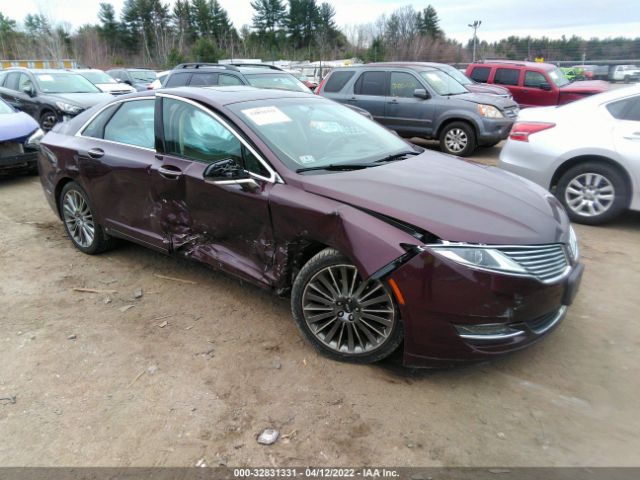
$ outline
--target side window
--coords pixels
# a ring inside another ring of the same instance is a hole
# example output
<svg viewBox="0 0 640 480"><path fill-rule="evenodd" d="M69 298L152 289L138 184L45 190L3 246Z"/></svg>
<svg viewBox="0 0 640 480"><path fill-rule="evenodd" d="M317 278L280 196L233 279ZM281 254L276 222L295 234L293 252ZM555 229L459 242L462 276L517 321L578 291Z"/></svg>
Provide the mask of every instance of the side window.
<svg viewBox="0 0 640 480"><path fill-rule="evenodd" d="M21 73L18 82L18 91L23 92L26 87L30 87L33 88L33 84L30 78L27 74L23 73Z"/></svg>
<svg viewBox="0 0 640 480"><path fill-rule="evenodd" d="M532 71L526 71L525 75L524 84L525 87L531 87L536 88L541 87L539 86L548 82L544 75L538 72Z"/></svg>
<svg viewBox="0 0 640 480"><path fill-rule="evenodd" d="M261 163L249 152L235 135L213 117L201 109L182 101L163 98L163 122L166 153L205 163L209 163L219 160L231 158L250 172L264 176L269 176L269 174Z"/></svg>
<svg viewBox="0 0 640 480"><path fill-rule="evenodd" d="M189 85L194 86L211 86L216 85L217 81L217 73L205 72L198 73L194 73L189 84Z"/></svg>
<svg viewBox="0 0 640 480"><path fill-rule="evenodd" d="M619 120L640 121L640 97L633 97L609 103L606 107L610 114L615 118Z"/></svg>
<svg viewBox="0 0 640 480"><path fill-rule="evenodd" d="M13 73L9 73L6 83L6 87L12 90L17 90L18 88L18 79L21 73L17 72L11 72Z"/></svg>
<svg viewBox="0 0 640 480"><path fill-rule="evenodd" d="M634 121L640 122L640 97L635 97L630 103L629 107L625 114L625 120Z"/></svg>
<svg viewBox="0 0 640 480"><path fill-rule="evenodd" d="M491 67L475 67L471 73L471 77L474 81L482 83L486 83L489 78Z"/></svg>
<svg viewBox="0 0 640 480"><path fill-rule="evenodd" d="M413 75L403 72L391 72L391 81L390 88L391 96L396 97L400 97L413 98L415 89L424 89L424 88Z"/></svg>
<svg viewBox="0 0 640 480"><path fill-rule="evenodd" d="M242 81L237 77L233 75L223 74L219 74L218 79L218 84L221 86L232 86L243 85Z"/></svg>
<svg viewBox="0 0 640 480"><path fill-rule="evenodd" d="M515 86L518 85L519 73L521 72L517 69L505 68L498 68L495 73L493 83L496 84Z"/></svg>
<svg viewBox="0 0 640 480"><path fill-rule="evenodd" d="M365 72L361 75L356 84L354 93L362 95L382 96L386 96L387 94L386 82L387 72L372 71L370 72Z"/></svg>
<svg viewBox="0 0 640 480"><path fill-rule="evenodd" d="M0 87L5 85L4 84L4 83L8 75L6 72L2 72L1 74L0 72Z"/></svg>
<svg viewBox="0 0 640 480"><path fill-rule="evenodd" d="M331 93L332 92L339 92L354 75L356 73L353 71L334 71L330 76L324 86L323 91Z"/></svg>
<svg viewBox="0 0 640 480"><path fill-rule="evenodd" d="M155 145L154 126L154 99L144 100L134 100L123 102L119 108L107 123L104 129L104 139L130 145L153 149Z"/></svg>
<svg viewBox="0 0 640 480"><path fill-rule="evenodd" d="M176 73L170 75L163 86L163 87L167 88L183 86L187 85L191 74L190 72L182 72Z"/></svg>
<svg viewBox="0 0 640 480"><path fill-rule="evenodd" d="M85 128L81 133L82 136L90 137L95 138L103 138L104 136L105 125L110 119L113 114L120 106L120 104L116 104L107 108L98 114Z"/></svg>

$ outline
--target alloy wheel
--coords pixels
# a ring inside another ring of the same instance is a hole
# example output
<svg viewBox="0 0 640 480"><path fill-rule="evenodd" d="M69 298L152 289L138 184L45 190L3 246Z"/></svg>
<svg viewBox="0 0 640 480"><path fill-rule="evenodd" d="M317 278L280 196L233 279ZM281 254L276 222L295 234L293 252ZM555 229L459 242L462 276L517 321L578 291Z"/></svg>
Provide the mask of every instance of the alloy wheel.
<svg viewBox="0 0 640 480"><path fill-rule="evenodd" d="M41 126L44 131L49 131L54 127L58 120L55 114L54 114L50 112L44 114L41 118Z"/></svg>
<svg viewBox="0 0 640 480"><path fill-rule="evenodd" d="M69 233L75 243L83 248L87 248L92 245L95 235L95 226L93 216L89 206L82 194L76 190L69 190L65 195L63 199L63 217Z"/></svg>
<svg viewBox="0 0 640 480"><path fill-rule="evenodd" d="M565 192L565 202L572 211L578 215L589 217L601 215L611 207L615 199L615 190L611 181L604 176L596 173L583 173L572 179L567 186Z"/></svg>
<svg viewBox="0 0 640 480"><path fill-rule="evenodd" d="M464 150L468 143L468 137L466 133L460 128L453 128L447 132L445 136L445 142L446 146L449 150L453 152L458 153Z"/></svg>
<svg viewBox="0 0 640 480"><path fill-rule="evenodd" d="M396 321L395 308L392 298L379 280L365 281L361 279L355 266L347 264L328 266L316 273L305 286L302 298L302 306L304 318L311 332L323 344L336 352L352 354L360 354L374 351L386 342L391 334Z"/></svg>

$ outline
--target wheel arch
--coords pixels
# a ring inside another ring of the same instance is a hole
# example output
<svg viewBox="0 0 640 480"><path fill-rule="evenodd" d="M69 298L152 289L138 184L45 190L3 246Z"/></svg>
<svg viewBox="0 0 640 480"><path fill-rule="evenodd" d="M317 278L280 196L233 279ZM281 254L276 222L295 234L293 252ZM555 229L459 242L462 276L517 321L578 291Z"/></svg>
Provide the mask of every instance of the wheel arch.
<svg viewBox="0 0 640 480"><path fill-rule="evenodd" d="M60 196L63 189L67 184L74 181L74 179L70 177L62 177L57 183L54 190L54 196L56 207L57 212L59 217L62 219Z"/></svg>
<svg viewBox="0 0 640 480"><path fill-rule="evenodd" d="M434 138L439 138L443 130L449 125L453 123L460 122L468 124L473 130L477 138L479 134L479 128L475 121L469 117L463 116L450 116L441 121L441 122L437 127L434 133Z"/></svg>
<svg viewBox="0 0 640 480"><path fill-rule="evenodd" d="M557 167L550 181L549 190L554 191L561 177L569 170L577 165L591 161L601 162L619 171L624 179L629 192L629 195L626 201L628 207L633 197L633 181L630 174L625 167L618 162L608 157L600 155L580 155L566 160Z"/></svg>

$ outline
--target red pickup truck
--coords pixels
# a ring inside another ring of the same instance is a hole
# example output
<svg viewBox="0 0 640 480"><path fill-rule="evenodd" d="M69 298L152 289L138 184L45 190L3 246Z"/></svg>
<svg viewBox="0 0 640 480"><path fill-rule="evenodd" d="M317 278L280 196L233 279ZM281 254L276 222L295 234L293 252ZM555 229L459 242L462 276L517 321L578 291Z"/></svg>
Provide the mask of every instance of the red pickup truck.
<svg viewBox="0 0 640 480"><path fill-rule="evenodd" d="M544 63L505 61L486 61L488 62L471 63L466 70L467 76L478 82L499 85L505 87L512 93L514 101L518 103L521 108L537 106L549 106L566 104L589 95L600 93L609 89L609 83L602 81L582 81L570 82L556 65Z"/></svg>

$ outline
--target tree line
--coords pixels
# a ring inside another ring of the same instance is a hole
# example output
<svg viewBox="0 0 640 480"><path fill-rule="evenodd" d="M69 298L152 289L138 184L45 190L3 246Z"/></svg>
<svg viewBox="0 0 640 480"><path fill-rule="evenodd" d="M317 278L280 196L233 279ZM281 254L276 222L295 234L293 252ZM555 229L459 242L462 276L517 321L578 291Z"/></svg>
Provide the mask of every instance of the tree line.
<svg viewBox="0 0 640 480"><path fill-rule="evenodd" d="M338 28L335 21L335 8L329 3L316 0L252 0L253 15L251 24L236 28L218 0L176 0L172 5L166 0L125 0L122 11L117 13L113 5L107 2L100 4L97 23L83 25L74 30L67 24L56 21L41 14L28 14L20 24L0 13L0 56L4 59L49 59L74 58L83 64L105 68L117 65L133 65L165 68L186 61L215 62L222 58L260 58L264 60L325 60L356 57L366 61L398 61L405 60L462 63L471 61L472 41L463 44L446 36L435 8L431 4L418 10L411 6L402 7L367 24L357 24ZM556 39L512 36L496 42L478 41L478 58L503 58L519 60L541 57L552 60L609 59L640 58L640 38L584 39L575 36Z"/></svg>

